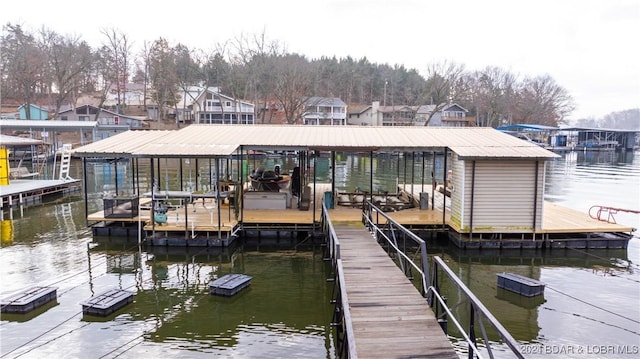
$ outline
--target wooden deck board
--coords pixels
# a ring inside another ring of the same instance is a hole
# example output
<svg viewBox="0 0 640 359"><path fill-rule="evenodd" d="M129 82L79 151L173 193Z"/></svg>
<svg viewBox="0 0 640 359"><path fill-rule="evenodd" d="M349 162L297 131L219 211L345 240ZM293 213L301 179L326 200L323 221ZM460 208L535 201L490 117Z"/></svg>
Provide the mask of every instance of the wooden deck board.
<svg viewBox="0 0 640 359"><path fill-rule="evenodd" d="M432 311L418 290L396 265L364 227L337 225L336 232L341 244L341 252L346 290L348 299L358 356L365 358L397 358L420 357L459 358L450 342L438 324Z"/></svg>

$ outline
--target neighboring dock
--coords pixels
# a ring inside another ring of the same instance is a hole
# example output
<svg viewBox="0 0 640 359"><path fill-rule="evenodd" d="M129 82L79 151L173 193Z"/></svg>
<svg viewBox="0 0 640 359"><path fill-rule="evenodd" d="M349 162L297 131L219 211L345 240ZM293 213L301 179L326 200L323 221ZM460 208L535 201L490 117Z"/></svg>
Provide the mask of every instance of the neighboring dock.
<svg viewBox="0 0 640 359"><path fill-rule="evenodd" d="M418 290L402 272L364 226L338 225L335 230L340 242L340 253L346 290L358 357L363 358L459 358L449 340L438 323L432 310Z"/></svg>
<svg viewBox="0 0 640 359"><path fill-rule="evenodd" d="M17 179L11 180L10 184L0 186L0 207L3 209L9 209L14 207L31 205L35 204L39 204L45 201L46 197L58 195L66 195L75 192L79 192L82 187L82 180L37 180L27 179L23 180Z"/></svg>

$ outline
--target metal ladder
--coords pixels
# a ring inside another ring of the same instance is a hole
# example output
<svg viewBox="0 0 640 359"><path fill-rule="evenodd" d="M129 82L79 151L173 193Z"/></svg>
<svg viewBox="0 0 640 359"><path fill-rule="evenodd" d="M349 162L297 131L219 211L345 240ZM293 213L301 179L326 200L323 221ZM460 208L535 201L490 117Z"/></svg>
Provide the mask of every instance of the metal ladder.
<svg viewBox="0 0 640 359"><path fill-rule="evenodd" d="M71 159L71 150L70 146L65 145L62 149L61 155L60 170L59 179L62 180L74 180L73 178L69 176L70 165Z"/></svg>

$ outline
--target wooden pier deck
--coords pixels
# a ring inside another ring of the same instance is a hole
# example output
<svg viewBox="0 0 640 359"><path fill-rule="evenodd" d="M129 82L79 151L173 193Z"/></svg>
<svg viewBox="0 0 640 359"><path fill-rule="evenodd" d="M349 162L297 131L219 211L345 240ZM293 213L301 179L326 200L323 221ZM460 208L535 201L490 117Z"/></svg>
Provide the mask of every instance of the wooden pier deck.
<svg viewBox="0 0 640 359"><path fill-rule="evenodd" d="M44 180L19 179L11 180L10 184L0 186L0 208L7 209L19 206L23 206L42 203L45 197L52 195L67 194L71 192L79 191L82 187L82 182L79 180Z"/></svg>
<svg viewBox="0 0 640 359"><path fill-rule="evenodd" d="M349 225L339 225L334 228L341 244L340 250L344 273L343 273L354 332L358 358L459 358L450 342L438 323L432 311L418 290L402 272L363 226Z"/></svg>

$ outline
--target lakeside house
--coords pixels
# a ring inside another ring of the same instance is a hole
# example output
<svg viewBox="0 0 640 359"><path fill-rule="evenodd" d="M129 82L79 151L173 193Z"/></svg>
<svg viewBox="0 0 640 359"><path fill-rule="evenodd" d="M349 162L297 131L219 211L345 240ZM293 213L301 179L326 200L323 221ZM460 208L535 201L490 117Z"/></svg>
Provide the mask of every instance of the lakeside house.
<svg viewBox="0 0 640 359"><path fill-rule="evenodd" d="M436 112L436 105L431 105L411 106L407 105L381 106L379 101L374 101L371 105L361 106L351 106L348 115L348 124L352 125L369 126L424 126L431 115L428 126L437 127L445 126L450 127L468 127L475 126L475 118L467 116L468 110L456 103L448 104Z"/></svg>
<svg viewBox="0 0 640 359"><path fill-rule="evenodd" d="M310 97L304 101L303 124L306 125L318 125L341 126L347 125L347 106L340 98Z"/></svg>
<svg viewBox="0 0 640 359"><path fill-rule="evenodd" d="M222 93L218 87L212 87L190 86L182 89L181 96L174 110L170 111L171 116L175 117L176 121L180 123L211 124L241 124L248 125L255 124L255 105L247 101L237 99Z"/></svg>
<svg viewBox="0 0 640 359"><path fill-rule="evenodd" d="M94 122L95 126L93 133L93 140L103 139L111 136L115 134L127 131L131 129L142 129L147 118L143 116L131 116L118 113L91 105L83 105L74 108L70 108L60 111L57 117L59 121L88 122Z"/></svg>

